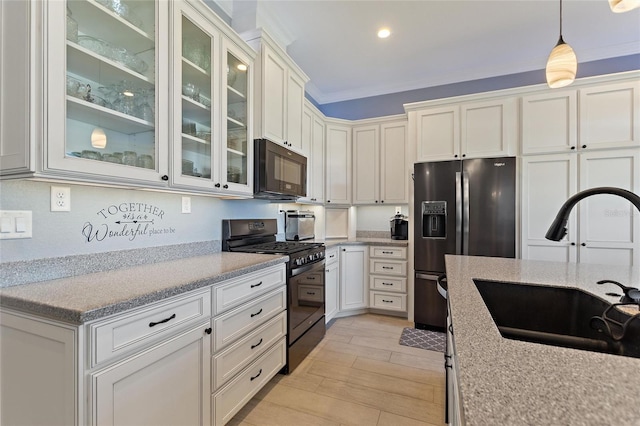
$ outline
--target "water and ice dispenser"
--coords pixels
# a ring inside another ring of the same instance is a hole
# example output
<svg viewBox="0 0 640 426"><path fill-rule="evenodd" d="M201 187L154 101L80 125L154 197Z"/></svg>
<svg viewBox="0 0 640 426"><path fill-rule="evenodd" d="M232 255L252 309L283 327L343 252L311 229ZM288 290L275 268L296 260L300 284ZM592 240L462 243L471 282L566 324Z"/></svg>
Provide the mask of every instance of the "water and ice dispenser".
<svg viewBox="0 0 640 426"><path fill-rule="evenodd" d="M422 238L446 238L447 234L446 232L447 212L447 201L422 201Z"/></svg>

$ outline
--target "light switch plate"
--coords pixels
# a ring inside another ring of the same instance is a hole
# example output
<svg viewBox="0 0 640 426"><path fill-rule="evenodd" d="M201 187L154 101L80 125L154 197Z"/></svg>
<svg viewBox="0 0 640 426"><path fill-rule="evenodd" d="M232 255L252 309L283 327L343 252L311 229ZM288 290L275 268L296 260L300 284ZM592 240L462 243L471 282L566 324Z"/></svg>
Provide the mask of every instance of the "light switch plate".
<svg viewBox="0 0 640 426"><path fill-rule="evenodd" d="M2 210L0 213L0 220L1 226L0 239L23 239L32 238L32 211L18 211Z"/></svg>

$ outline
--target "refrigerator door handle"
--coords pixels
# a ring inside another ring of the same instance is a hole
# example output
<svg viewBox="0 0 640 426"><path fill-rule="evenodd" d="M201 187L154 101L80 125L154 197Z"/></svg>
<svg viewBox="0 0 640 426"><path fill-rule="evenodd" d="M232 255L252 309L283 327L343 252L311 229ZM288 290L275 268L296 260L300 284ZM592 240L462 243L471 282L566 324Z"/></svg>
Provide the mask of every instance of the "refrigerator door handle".
<svg viewBox="0 0 640 426"><path fill-rule="evenodd" d="M427 274L415 272L415 278L420 279L426 280L437 281L438 277L442 274Z"/></svg>
<svg viewBox="0 0 640 426"><path fill-rule="evenodd" d="M462 254L462 247L461 243L462 235L462 206L463 208L462 199L462 172L456 172L455 185L455 203L456 207L455 214L456 215L455 220L455 246L456 244L455 254Z"/></svg>
<svg viewBox="0 0 640 426"><path fill-rule="evenodd" d="M469 177L468 172L463 172L462 177L462 182L463 198L464 202L462 208L463 215L462 219L463 223L462 234L462 254L467 255L469 254L469 219L470 215L469 202Z"/></svg>

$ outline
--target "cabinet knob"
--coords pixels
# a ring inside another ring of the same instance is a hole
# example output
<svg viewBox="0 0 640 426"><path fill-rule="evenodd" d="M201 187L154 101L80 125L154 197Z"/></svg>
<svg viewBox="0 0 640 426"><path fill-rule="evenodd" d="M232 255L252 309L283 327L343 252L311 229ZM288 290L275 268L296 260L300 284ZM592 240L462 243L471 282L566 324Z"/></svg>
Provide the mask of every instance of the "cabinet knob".
<svg viewBox="0 0 640 426"><path fill-rule="evenodd" d="M216 183L214 186L217 188L220 188L221 187L220 183Z"/></svg>
<svg viewBox="0 0 640 426"><path fill-rule="evenodd" d="M571 242L570 244L571 246L575 246L577 244L575 242Z"/></svg>
<svg viewBox="0 0 640 426"><path fill-rule="evenodd" d="M384 200L379 201L382 203L384 203Z"/></svg>
<svg viewBox="0 0 640 426"><path fill-rule="evenodd" d="M454 158L458 158L458 157L457 153L455 156L454 154Z"/></svg>
<svg viewBox="0 0 640 426"><path fill-rule="evenodd" d="M160 178L164 181L168 181L169 179L168 175L164 175Z"/></svg>
<svg viewBox="0 0 640 426"><path fill-rule="evenodd" d="M375 200L375 203L378 203L378 200Z"/></svg>
<svg viewBox="0 0 640 426"><path fill-rule="evenodd" d="M342 251L346 251L347 250L343 248Z"/></svg>
<svg viewBox="0 0 640 426"><path fill-rule="evenodd" d="M327 203L330 203L330 200L327 200Z"/></svg>
<svg viewBox="0 0 640 426"><path fill-rule="evenodd" d="M462 154L462 157L465 158L466 156L466 154Z"/></svg>
<svg viewBox="0 0 640 426"><path fill-rule="evenodd" d="M225 189L228 189L229 188L228 184L226 184L222 187Z"/></svg>
<svg viewBox="0 0 640 426"><path fill-rule="evenodd" d="M210 335L212 332L212 328L206 328L205 331L206 334Z"/></svg>
<svg viewBox="0 0 640 426"><path fill-rule="evenodd" d="M585 247L586 245L586 243L581 243L581 246Z"/></svg>
<svg viewBox="0 0 640 426"><path fill-rule="evenodd" d="M583 150L584 149L587 148L587 145L582 145Z"/></svg>
<svg viewBox="0 0 640 426"><path fill-rule="evenodd" d="M571 150L575 150L577 148L575 146L571 146L570 148Z"/></svg>

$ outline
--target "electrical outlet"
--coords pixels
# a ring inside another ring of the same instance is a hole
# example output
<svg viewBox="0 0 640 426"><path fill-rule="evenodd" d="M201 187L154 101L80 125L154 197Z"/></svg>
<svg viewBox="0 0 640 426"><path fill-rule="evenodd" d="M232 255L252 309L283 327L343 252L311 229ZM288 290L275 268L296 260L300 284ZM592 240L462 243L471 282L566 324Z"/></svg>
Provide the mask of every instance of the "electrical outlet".
<svg viewBox="0 0 640 426"><path fill-rule="evenodd" d="M187 196L183 196L182 199L182 213L191 213L191 198Z"/></svg>
<svg viewBox="0 0 640 426"><path fill-rule="evenodd" d="M396 206L395 209L395 214L401 214L401 208L400 206Z"/></svg>
<svg viewBox="0 0 640 426"><path fill-rule="evenodd" d="M51 206L50 210L53 212L66 212L70 211L70 187L51 186Z"/></svg>

